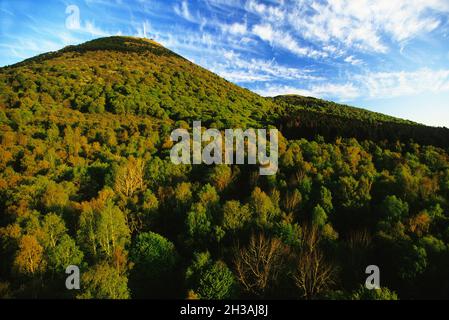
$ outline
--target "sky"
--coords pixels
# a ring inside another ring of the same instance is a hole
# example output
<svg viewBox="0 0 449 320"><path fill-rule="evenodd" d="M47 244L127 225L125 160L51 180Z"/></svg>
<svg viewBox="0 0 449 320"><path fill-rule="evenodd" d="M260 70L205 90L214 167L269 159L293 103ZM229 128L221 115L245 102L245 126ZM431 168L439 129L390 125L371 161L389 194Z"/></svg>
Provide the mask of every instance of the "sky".
<svg viewBox="0 0 449 320"><path fill-rule="evenodd" d="M81 43L95 38L113 35L126 35L150 38L194 62L237 84L264 96L275 96L281 94L298 94L316 97L356 106L434 126L449 126L449 0L270 0L80 0L0 0L0 66L10 65L41 53L58 50L65 46Z"/></svg>

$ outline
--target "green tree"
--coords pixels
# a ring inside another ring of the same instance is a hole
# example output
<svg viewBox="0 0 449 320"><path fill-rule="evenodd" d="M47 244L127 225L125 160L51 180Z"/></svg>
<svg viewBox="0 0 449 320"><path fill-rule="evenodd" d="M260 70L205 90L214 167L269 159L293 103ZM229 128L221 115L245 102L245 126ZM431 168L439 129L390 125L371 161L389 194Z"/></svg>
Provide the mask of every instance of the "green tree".
<svg viewBox="0 0 449 320"><path fill-rule="evenodd" d="M377 289L368 289L364 286L361 286L351 294L350 299L353 300L398 300L398 297L396 293L385 287L384 287Z"/></svg>
<svg viewBox="0 0 449 320"><path fill-rule="evenodd" d="M56 246L49 251L49 265L54 271L58 272L63 273L68 265L74 265L81 266L83 259L84 254L78 247L75 242L71 237L66 234L64 234L61 238Z"/></svg>
<svg viewBox="0 0 449 320"><path fill-rule="evenodd" d="M332 196L331 191L325 187L323 186L321 186L320 191L320 205L324 210L325 212L330 213L331 213L333 209Z"/></svg>
<svg viewBox="0 0 449 320"><path fill-rule="evenodd" d="M271 198L264 192L260 188L256 187L254 191L252 192L250 200L250 206L259 224L263 225L270 221L275 214L276 213L276 209L272 202Z"/></svg>
<svg viewBox="0 0 449 320"><path fill-rule="evenodd" d="M312 223L318 227L322 227L326 224L327 220L327 215L325 211L320 205L316 205L313 210L312 213Z"/></svg>
<svg viewBox="0 0 449 320"><path fill-rule="evenodd" d="M58 215L54 213L50 213L46 215L45 214L42 224L41 228L38 234L40 242L47 248L54 248L57 244L63 235L64 236L67 230L65 226L64 220Z"/></svg>
<svg viewBox="0 0 449 320"><path fill-rule="evenodd" d="M81 213L80 218L78 237L81 243L83 243L88 252L96 258L99 254L110 258L118 247L125 248L129 241L130 237L130 231L128 227L123 213L111 200L107 200L106 203L98 208L92 208L91 206L87 206Z"/></svg>
<svg viewBox="0 0 449 320"><path fill-rule="evenodd" d="M222 191L231 183L232 179L232 170L230 166L224 165L216 165L212 170L209 176L209 180L211 181L213 185L218 191Z"/></svg>
<svg viewBox="0 0 449 320"><path fill-rule="evenodd" d="M400 221L408 216L409 208L408 204L400 199L393 195L394 196L387 196L382 203L381 208L384 220L388 222L392 223Z"/></svg>
<svg viewBox="0 0 449 320"><path fill-rule="evenodd" d="M405 280L414 280L419 275L423 273L426 269L428 265L427 253L424 247L413 245L406 243L400 247L399 259L397 261L398 269L398 273L399 277Z"/></svg>
<svg viewBox="0 0 449 320"><path fill-rule="evenodd" d="M223 227L228 230L236 231L244 227L246 223L250 221L251 217L251 213L248 205L241 205L239 201L232 200L226 202L223 206Z"/></svg>
<svg viewBox="0 0 449 320"><path fill-rule="evenodd" d="M188 236L194 241L199 243L209 238L212 228L212 218L210 213L205 206L200 203L195 203L187 214L186 220L187 232Z"/></svg>
<svg viewBox="0 0 449 320"><path fill-rule="evenodd" d="M177 287L175 272L179 257L176 251L174 244L159 234L152 232L147 232L138 234L135 240L130 251L130 258L134 265L131 273L130 280L132 291L134 297L150 297L159 298L165 296L170 296L173 292L173 288Z"/></svg>
<svg viewBox="0 0 449 320"><path fill-rule="evenodd" d="M228 299L234 297L236 288L235 285L235 280L233 275L224 262L220 261L213 262L208 251L203 253L196 253L192 265L186 270L186 279L189 290L190 288L200 299Z"/></svg>
<svg viewBox="0 0 449 320"><path fill-rule="evenodd" d="M127 284L128 284L128 280L126 276L119 273L119 272L116 268L112 267L105 263L101 263L92 267L87 271L82 273L81 282L81 293L77 295L77 299L126 299L130 298L130 293Z"/></svg>

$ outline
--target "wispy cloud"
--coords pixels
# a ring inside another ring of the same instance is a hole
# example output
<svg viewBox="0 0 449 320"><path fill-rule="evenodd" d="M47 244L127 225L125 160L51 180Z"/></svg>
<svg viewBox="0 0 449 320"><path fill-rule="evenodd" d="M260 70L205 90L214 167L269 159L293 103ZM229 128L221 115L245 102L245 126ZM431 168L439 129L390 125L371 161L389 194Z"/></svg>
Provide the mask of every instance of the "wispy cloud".
<svg viewBox="0 0 449 320"><path fill-rule="evenodd" d="M101 37L113 35L109 32L102 29L97 26L96 26L94 21L86 21L83 27L79 29L79 31L84 32L86 32L92 35L92 36ZM116 33L120 33L118 30Z"/></svg>
<svg viewBox="0 0 449 320"><path fill-rule="evenodd" d="M364 62L360 59L358 59L351 55L351 56L346 57L344 60L344 61L353 65L360 65Z"/></svg>
<svg viewBox="0 0 449 320"><path fill-rule="evenodd" d="M289 85L281 85L269 83L261 87L257 87L254 91L265 96L273 96L283 94L297 94L332 99L340 101L348 101L363 97L370 100L383 99L388 99L400 97L410 97L419 95L425 93L441 94L442 93L449 93L449 69L437 70L433 70L425 68L409 72L378 72L374 73L358 74L348 77L349 81L342 83L333 83L328 80L319 81L314 84L309 84L302 87L297 87Z"/></svg>
<svg viewBox="0 0 449 320"><path fill-rule="evenodd" d="M233 35L244 35L248 33L247 25L248 24L244 23L235 22L231 24L221 23L219 24L223 32L232 34Z"/></svg>
<svg viewBox="0 0 449 320"><path fill-rule="evenodd" d="M371 98L388 98L417 95L423 93L440 93L449 91L449 69L435 70L426 68L408 72L403 71L397 72L382 72L368 73L364 75L358 75L353 78L365 86L366 95Z"/></svg>
<svg viewBox="0 0 449 320"><path fill-rule="evenodd" d="M188 2L185 0L179 4L175 4L175 5L173 8L175 13L179 16L190 22L197 23L198 21L199 20L190 13Z"/></svg>
<svg viewBox="0 0 449 320"><path fill-rule="evenodd" d="M298 34L306 38L325 43L342 43L349 47L354 47L359 49L384 53L388 51L388 43L381 38L383 34L389 36L393 41L400 42L417 36L422 33L434 31L441 23L441 18L430 13L436 12L449 13L449 3L445 0L432 0L428 1L418 0L359 0L355 1L345 0L333 1L329 0L320 2L307 0L301 0L288 12L288 21Z"/></svg>
<svg viewBox="0 0 449 320"><path fill-rule="evenodd" d="M285 20L286 16L286 12L285 7L283 8L279 6L270 5L259 2L255 0L248 0L245 4L245 9L249 12L257 15L262 18L262 20L269 22L279 22Z"/></svg>
<svg viewBox="0 0 449 320"><path fill-rule="evenodd" d="M279 30L273 28L271 24L258 24L253 27L252 32L256 35L261 39L268 42L273 46L285 49L297 55L302 56L313 57L311 58L325 57L328 55L324 52L301 46L298 42L290 33Z"/></svg>
<svg viewBox="0 0 449 320"><path fill-rule="evenodd" d="M274 59L270 60L258 59L246 59L236 52L230 51L224 51L222 54L223 59L217 59L221 62L214 62L209 65L210 69L230 81L239 83L260 82L282 80L299 80L318 81L324 79L314 74L312 70L289 67L283 66L277 63Z"/></svg>

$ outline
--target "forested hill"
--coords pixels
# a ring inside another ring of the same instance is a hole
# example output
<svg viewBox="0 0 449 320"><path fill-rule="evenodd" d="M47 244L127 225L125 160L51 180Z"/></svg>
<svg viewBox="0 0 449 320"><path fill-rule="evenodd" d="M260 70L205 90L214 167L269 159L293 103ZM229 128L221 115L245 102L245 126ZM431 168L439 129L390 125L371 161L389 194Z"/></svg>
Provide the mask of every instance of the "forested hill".
<svg viewBox="0 0 449 320"><path fill-rule="evenodd" d="M361 140L386 141L392 142L413 140L418 143L428 145L434 145L442 147L449 147L449 129L443 128L431 127L405 120L366 110L319 99L294 95L274 96L273 101L281 106L278 125L282 128L282 132L289 138L312 138L317 135L321 135L331 140L337 137L353 137Z"/></svg>
<svg viewBox="0 0 449 320"><path fill-rule="evenodd" d="M80 45L67 47L59 51L38 56L9 67L2 68L0 72L0 89L2 93L0 100L2 106L22 107L47 108L52 105L62 105L82 112L97 113L109 112L117 114L149 115L160 119L187 120L202 120L205 125L216 127L225 127L255 125L266 118L266 111L272 109L273 103L245 89L241 88L194 64L151 40L128 37L108 37L90 41Z"/></svg>
<svg viewBox="0 0 449 320"><path fill-rule="evenodd" d="M438 146L447 143L447 129L431 128L386 116L314 99L294 96L265 98L229 82L149 40L127 37L108 37L43 55L0 69L0 297L43 298L180 298L225 299L245 298L298 299L387 299L449 298L449 153ZM283 134L279 136L279 168L275 175L261 176L257 165L175 165L169 157L173 142L169 139L172 129L192 126L191 120L201 120L204 126L221 128L278 126ZM378 265L381 271L381 290L369 290L364 287L367 265ZM69 265L79 266L81 271L81 290L66 290L66 269Z"/></svg>

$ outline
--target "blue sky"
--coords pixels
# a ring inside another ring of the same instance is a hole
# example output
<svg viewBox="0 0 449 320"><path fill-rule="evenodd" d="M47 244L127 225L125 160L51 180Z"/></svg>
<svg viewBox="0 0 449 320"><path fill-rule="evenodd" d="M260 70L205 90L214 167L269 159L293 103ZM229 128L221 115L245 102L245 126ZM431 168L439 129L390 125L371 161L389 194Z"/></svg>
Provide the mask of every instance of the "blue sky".
<svg viewBox="0 0 449 320"><path fill-rule="evenodd" d="M108 35L128 35L151 38L200 65L238 84L265 96L293 93L318 97L361 107L431 125L449 127L449 0L274 0L270 1L252 0L82 0L54 1L18 0L12 1L0 0L0 66L8 65L44 52L57 50L65 46Z"/></svg>

